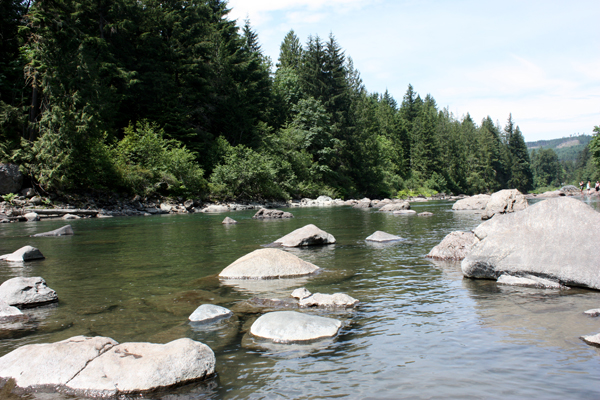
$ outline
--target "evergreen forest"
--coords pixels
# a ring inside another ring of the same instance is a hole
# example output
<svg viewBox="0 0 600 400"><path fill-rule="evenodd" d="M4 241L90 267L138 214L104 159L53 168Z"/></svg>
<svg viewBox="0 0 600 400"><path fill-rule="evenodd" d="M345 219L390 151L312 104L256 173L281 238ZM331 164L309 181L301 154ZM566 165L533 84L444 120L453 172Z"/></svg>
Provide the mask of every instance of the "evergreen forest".
<svg viewBox="0 0 600 400"><path fill-rule="evenodd" d="M475 122L468 114L459 118L437 104L432 95L421 96L410 84L400 100L388 93L370 93L362 82L360 74L333 34L326 38L312 36L303 41L291 30L282 40L278 61L264 56L259 39L248 20L240 26L228 17L229 9L225 0L3 0L0 4L0 156L3 162L18 163L32 185L44 193L93 193L116 192L150 196L155 194L216 200L280 200L327 195L334 197L402 197L439 192L473 194L514 187L524 192L600 178L600 128L596 127L593 139L574 161L560 161L553 149L537 148L530 155L520 129L511 116L503 116L504 127L490 117Z"/></svg>

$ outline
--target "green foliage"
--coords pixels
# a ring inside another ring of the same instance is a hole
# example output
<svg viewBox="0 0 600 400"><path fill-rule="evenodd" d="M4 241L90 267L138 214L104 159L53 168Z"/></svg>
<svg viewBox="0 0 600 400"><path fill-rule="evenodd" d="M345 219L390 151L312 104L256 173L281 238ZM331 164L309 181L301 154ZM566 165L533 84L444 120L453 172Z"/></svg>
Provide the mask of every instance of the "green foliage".
<svg viewBox="0 0 600 400"><path fill-rule="evenodd" d="M600 169L600 126L595 126L593 130L594 131L594 135L592 139L589 144L589 151L599 171Z"/></svg>
<svg viewBox="0 0 600 400"><path fill-rule="evenodd" d="M3 200L7 202L12 203L15 198L18 197L18 194L13 193L9 193L9 194L2 195Z"/></svg>
<svg viewBox="0 0 600 400"><path fill-rule="evenodd" d="M164 138L164 130L159 128L157 124L147 121L137 122L135 129L131 124L126 128L124 138L111 149L117 172L121 178L123 186L133 192L145 195L149 195L166 186L165 194L182 195L203 195L206 190L206 182L202 170L195 161L194 154L178 141Z"/></svg>
<svg viewBox="0 0 600 400"><path fill-rule="evenodd" d="M562 166L559 161L557 154L551 149L543 149L543 148L536 151L534 150L531 155L532 161L532 167L534 174L534 179L535 187L549 187L547 186L558 187L564 180L564 174Z"/></svg>

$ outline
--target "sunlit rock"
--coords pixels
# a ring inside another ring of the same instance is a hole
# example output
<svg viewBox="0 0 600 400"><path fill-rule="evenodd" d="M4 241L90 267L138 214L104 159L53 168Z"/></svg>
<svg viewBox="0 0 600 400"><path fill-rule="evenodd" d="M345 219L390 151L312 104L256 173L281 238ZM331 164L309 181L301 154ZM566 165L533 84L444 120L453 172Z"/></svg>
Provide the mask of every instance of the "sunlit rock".
<svg viewBox="0 0 600 400"><path fill-rule="evenodd" d="M290 233L276 240L274 243L286 247L295 247L317 245L324 245L336 243L336 240L334 236L320 229L316 226L312 224L309 224Z"/></svg>
<svg viewBox="0 0 600 400"><path fill-rule="evenodd" d="M40 259L44 259L45 258L41 252L37 248L30 246L25 246L12 253L0 256L0 260L15 262L21 262Z"/></svg>
<svg viewBox="0 0 600 400"><path fill-rule="evenodd" d="M44 279L40 277L16 277L3 282L0 286L0 299L13 306L28 307L39 305L52 302L58 301L58 297L55 291L48 287Z"/></svg>
<svg viewBox="0 0 600 400"><path fill-rule="evenodd" d="M265 314L258 318L251 327L250 332L253 336L269 339L275 342L282 343L305 341L335 336L338 332L341 326L341 321L335 319L306 314L292 311L278 311Z"/></svg>
<svg viewBox="0 0 600 400"><path fill-rule="evenodd" d="M220 278L229 279L270 279L303 276L314 273L320 268L315 265L305 261L298 257L283 250L270 248L256 250L238 259L224 269L219 275Z"/></svg>

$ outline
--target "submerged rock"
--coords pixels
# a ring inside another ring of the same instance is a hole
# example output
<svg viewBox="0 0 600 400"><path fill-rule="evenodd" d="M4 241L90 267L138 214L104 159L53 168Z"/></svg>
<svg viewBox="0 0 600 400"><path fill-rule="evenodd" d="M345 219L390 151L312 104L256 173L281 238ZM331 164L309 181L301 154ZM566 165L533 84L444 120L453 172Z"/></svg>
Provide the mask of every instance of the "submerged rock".
<svg viewBox="0 0 600 400"><path fill-rule="evenodd" d="M561 197L541 201L517 213L497 216L479 225L474 231L475 236L480 240L462 262L461 267L464 276L473 278L496 279L503 274L516 275L532 275L554 280L568 286L580 286L600 290L600 264L598 260L598 239L600 235L600 213L581 201L568 197Z"/></svg>
<svg viewBox="0 0 600 400"><path fill-rule="evenodd" d="M285 343L302 341L306 341L335 336L338 332L341 326L341 321L335 319L317 316L291 311L277 311L265 314L258 318L250 328L250 333L255 336L268 339L280 343Z"/></svg>
<svg viewBox="0 0 600 400"><path fill-rule="evenodd" d="M223 318L227 318L234 315L229 309L220 306L209 304L203 304L196 309L189 317L189 320L193 322L210 322L218 320Z"/></svg>
<svg viewBox="0 0 600 400"><path fill-rule="evenodd" d="M45 258L41 252L37 248L30 246L25 246L12 253L0 256L0 260L15 262L21 262L39 259L43 259Z"/></svg>
<svg viewBox="0 0 600 400"><path fill-rule="evenodd" d="M58 297L55 291L48 287L44 279L40 277L32 277L26 278L20 277L16 277L3 282L0 286L0 299L12 306L29 307L48 303L58 301Z"/></svg>
<svg viewBox="0 0 600 400"><path fill-rule="evenodd" d="M226 224L227 225L231 224L235 224L239 223L235 220L229 217L225 217L225 218L222 222L222 224Z"/></svg>
<svg viewBox="0 0 600 400"><path fill-rule="evenodd" d="M289 218L293 218L293 215L290 213L275 209L268 209L262 208L251 218L258 219L274 219Z"/></svg>
<svg viewBox="0 0 600 400"><path fill-rule="evenodd" d="M422 217L426 217L433 216L434 214L430 212L420 212L422 213L418 213L417 216Z"/></svg>
<svg viewBox="0 0 600 400"><path fill-rule="evenodd" d="M30 236L32 237L45 237L58 236L73 235L74 233L73 229L72 229L71 225L66 225L62 227L52 231L40 233L33 235Z"/></svg>
<svg viewBox="0 0 600 400"><path fill-rule="evenodd" d="M497 283L506 285L527 287L545 289L565 289L566 287L557 282L550 280L530 275L522 276L515 276L504 274L497 279Z"/></svg>
<svg viewBox="0 0 600 400"><path fill-rule="evenodd" d="M279 249L258 249L238 259L224 269L219 275L220 278L231 279L270 279L292 277L296 277L311 274L317 271L319 267L303 260L294 255Z"/></svg>
<svg viewBox="0 0 600 400"><path fill-rule="evenodd" d="M518 211L523 210L528 207L528 202L524 195L520 193L517 189L505 189L492 194L485 208L485 212L482 216L483 220L489 219L498 214L512 213Z"/></svg>
<svg viewBox="0 0 600 400"><path fill-rule="evenodd" d="M472 232L466 232L456 231L449 234L436 246L428 253L426 257L442 260L463 260L471 250L475 244L479 241Z"/></svg>
<svg viewBox="0 0 600 400"><path fill-rule="evenodd" d="M314 245L324 245L336 243L336 240L334 236L320 229L316 226L312 224L309 224L290 233L276 240L273 244L278 244L284 247L296 247Z"/></svg>
<svg viewBox="0 0 600 400"><path fill-rule="evenodd" d="M486 207L491 197L490 195L484 194L477 195L461 199L455 202L452 207L452 210L485 210Z"/></svg>
<svg viewBox="0 0 600 400"><path fill-rule="evenodd" d="M412 210L395 210L397 211L393 211L393 215L415 215L417 214L416 211Z"/></svg>
<svg viewBox="0 0 600 400"><path fill-rule="evenodd" d="M365 239L366 241L381 242L387 242L400 241L404 239L400 237L401 236L394 235L381 231L376 231Z"/></svg>

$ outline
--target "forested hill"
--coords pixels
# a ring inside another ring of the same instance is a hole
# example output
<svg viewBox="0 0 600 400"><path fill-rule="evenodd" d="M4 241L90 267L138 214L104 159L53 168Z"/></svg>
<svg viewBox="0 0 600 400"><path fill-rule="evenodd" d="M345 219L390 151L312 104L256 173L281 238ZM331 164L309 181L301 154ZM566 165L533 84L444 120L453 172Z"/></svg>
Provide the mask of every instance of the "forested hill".
<svg viewBox="0 0 600 400"><path fill-rule="evenodd" d="M557 155L560 161L575 161L580 153L588 144L592 139L591 135L581 134L583 135L574 135L557 139L547 140L543 140L532 142L526 142L527 146L530 151L541 148L548 149L553 149Z"/></svg>
<svg viewBox="0 0 600 400"><path fill-rule="evenodd" d="M41 192L160 195L220 200L237 199L287 199L328 195L334 197L390 197L437 192L475 194L510 187L525 191L563 179L550 153L531 160L520 129L510 115L488 117L476 122L468 114L458 117L439 107L431 93L422 97L407 81L407 91L397 100L392 93L369 93L351 59L334 37L310 36L303 44L292 30L283 39L276 64L263 54L259 38L248 20L240 26L229 18L226 0L1 0L0 11L0 159L19 164L33 186ZM534 176L551 164L551 171ZM506 121L503 127L493 122L499 119Z"/></svg>

